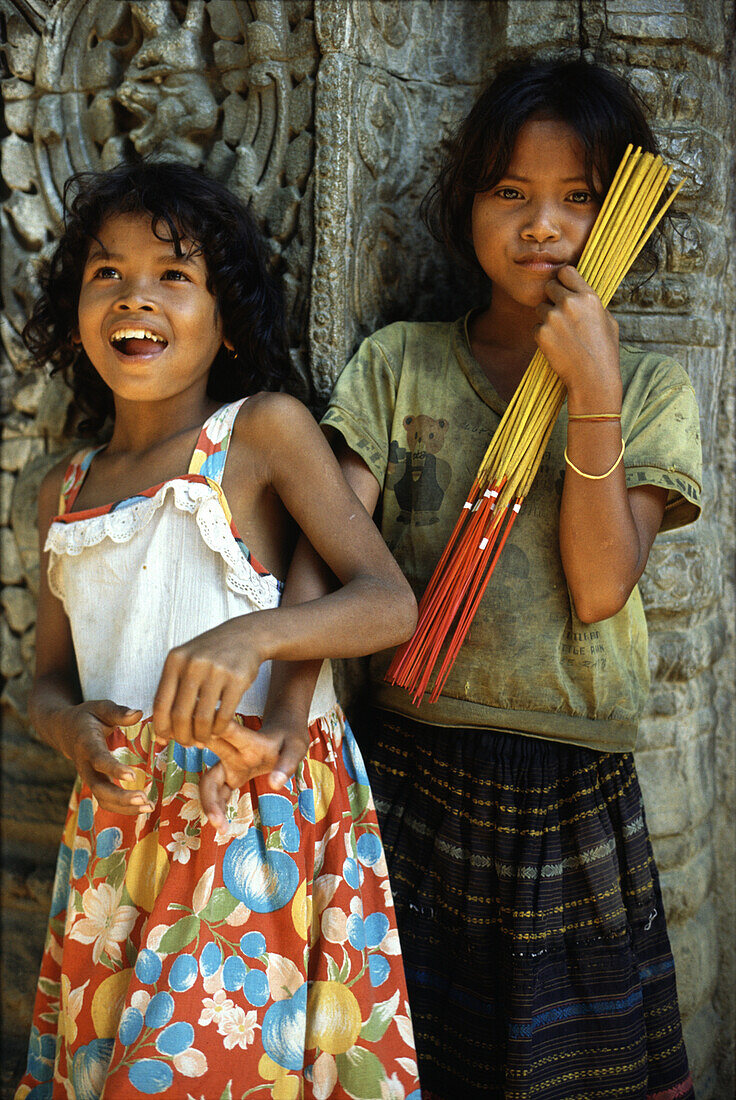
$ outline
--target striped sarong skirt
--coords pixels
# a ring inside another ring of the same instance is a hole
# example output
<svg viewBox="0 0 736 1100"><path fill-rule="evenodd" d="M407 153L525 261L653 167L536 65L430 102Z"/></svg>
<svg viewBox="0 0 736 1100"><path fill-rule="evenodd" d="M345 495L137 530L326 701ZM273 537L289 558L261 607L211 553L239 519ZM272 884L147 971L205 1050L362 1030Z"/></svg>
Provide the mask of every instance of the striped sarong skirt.
<svg viewBox="0 0 736 1100"><path fill-rule="evenodd" d="M685 1100L694 1096L682 1035L672 955L638 781L631 754L609 754L505 732L435 727L375 710L361 727L394 893L415 1030L423 1098L430 1100Z"/></svg>

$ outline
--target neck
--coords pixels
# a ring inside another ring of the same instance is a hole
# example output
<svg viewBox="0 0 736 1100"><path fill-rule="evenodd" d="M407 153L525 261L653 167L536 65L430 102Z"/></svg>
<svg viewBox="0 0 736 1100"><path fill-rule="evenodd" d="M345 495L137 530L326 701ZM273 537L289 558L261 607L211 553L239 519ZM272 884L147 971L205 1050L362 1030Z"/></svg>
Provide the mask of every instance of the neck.
<svg viewBox="0 0 736 1100"><path fill-rule="evenodd" d="M494 290L489 305L474 318L477 337L480 341L505 353L512 353L528 362L536 350L536 343L534 339L534 330L540 319L534 308L521 305L505 295Z"/></svg>
<svg viewBox="0 0 736 1100"><path fill-rule="evenodd" d="M469 330L471 349L476 359L502 399L507 402L511 399L537 347L534 337L534 326L540 321L534 308L522 306L506 297L494 292L491 303L483 310L472 317Z"/></svg>
<svg viewBox="0 0 736 1100"><path fill-rule="evenodd" d="M144 452L150 448L203 423L219 405L204 393L191 394L181 394L155 402L130 401L115 395L115 422L112 436L107 449L107 454Z"/></svg>

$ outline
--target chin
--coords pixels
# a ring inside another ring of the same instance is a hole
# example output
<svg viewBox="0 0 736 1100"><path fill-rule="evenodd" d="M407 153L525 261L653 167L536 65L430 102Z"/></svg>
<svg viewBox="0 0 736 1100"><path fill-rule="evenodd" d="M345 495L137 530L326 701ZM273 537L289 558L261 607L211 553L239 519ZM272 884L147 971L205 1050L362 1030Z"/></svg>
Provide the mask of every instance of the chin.
<svg viewBox="0 0 736 1100"><path fill-rule="evenodd" d="M516 296L514 299L519 306L532 310L536 310L538 306L547 300L546 296L541 288L537 290Z"/></svg>

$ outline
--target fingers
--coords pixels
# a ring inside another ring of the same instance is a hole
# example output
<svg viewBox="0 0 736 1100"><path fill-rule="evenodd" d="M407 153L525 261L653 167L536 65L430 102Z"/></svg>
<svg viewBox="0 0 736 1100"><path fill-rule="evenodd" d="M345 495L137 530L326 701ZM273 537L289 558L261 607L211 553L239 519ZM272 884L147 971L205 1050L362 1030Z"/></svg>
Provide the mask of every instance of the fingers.
<svg viewBox="0 0 736 1100"><path fill-rule="evenodd" d="M80 730L74 749L74 758L80 775L85 764L90 766L96 774L106 777L114 783L119 783L131 782L134 778L134 774L128 766L120 762L108 748L103 730L94 729Z"/></svg>
<svg viewBox="0 0 736 1100"><path fill-rule="evenodd" d="M109 718L114 704L104 705L110 701L102 701L103 706L96 702L83 718L83 724L76 732L72 752L72 757L80 775L102 807L107 810L129 814L148 813L154 808L143 792L137 789L125 789L125 785L133 783L135 776L130 767L120 762L107 746L104 731L95 724L102 721L98 714L106 714Z"/></svg>
<svg viewBox="0 0 736 1100"><path fill-rule="evenodd" d="M192 732L196 741L202 744L207 744L215 730L215 724L218 712L217 707L221 697L222 686L220 680L213 677L208 681L201 685L193 716Z"/></svg>
<svg viewBox="0 0 736 1100"><path fill-rule="evenodd" d="M547 282L544 287L544 291L547 299L556 304L562 302L565 298L570 296L571 291L559 282L556 277ZM547 309L551 308L548 302L543 302Z"/></svg>
<svg viewBox="0 0 736 1100"><path fill-rule="evenodd" d="M175 649L167 656L154 700L153 713L155 736L157 741L166 741L174 736L172 728L171 713L178 689L181 661Z"/></svg>
<svg viewBox="0 0 736 1100"><path fill-rule="evenodd" d="M78 768L81 778L102 808L110 812L119 813L131 816L150 813L154 807L140 790L125 790L116 785L109 776L95 766L95 757L91 757Z"/></svg>
<svg viewBox="0 0 736 1100"><path fill-rule="evenodd" d="M249 730L236 749L229 740L222 739L217 742L216 749L222 763L228 784L233 788L240 787L260 775L267 774L271 771L277 758L278 746L271 738L264 737L257 731Z"/></svg>
<svg viewBox="0 0 736 1100"><path fill-rule="evenodd" d="M231 722L243 693L240 682L230 682L225 686L220 699L220 705L212 725L212 733L217 736L222 736Z"/></svg>
<svg viewBox="0 0 736 1100"><path fill-rule="evenodd" d="M209 659L189 653L186 645L172 650L167 657L154 701L153 715L156 740L163 741L174 739L183 745L191 745L196 741L207 744L213 736L221 736L231 719L244 692L252 681L252 677L236 673Z"/></svg>
<svg viewBox="0 0 736 1100"><path fill-rule="evenodd" d="M202 777L200 784L200 798L203 810L209 821L218 832L223 832L228 828L227 805L232 791L225 779L225 774L223 764L219 763L208 770Z"/></svg>
<svg viewBox="0 0 736 1100"><path fill-rule="evenodd" d="M272 789L278 789L284 786L294 774L299 764L306 754L309 747L309 736L307 728L303 730L284 737L279 755L276 764L269 777L269 782Z"/></svg>
<svg viewBox="0 0 736 1100"><path fill-rule="evenodd" d="M591 289L589 285L574 266L570 265L566 265L558 271L555 279L550 281L559 284L572 290L580 292Z"/></svg>
<svg viewBox="0 0 736 1100"><path fill-rule="evenodd" d="M568 265L560 270L555 277L546 283L544 288L546 297L556 305L562 305L576 301L584 301L589 300L595 303L600 303L599 297L579 274L576 269Z"/></svg>
<svg viewBox="0 0 736 1100"><path fill-rule="evenodd" d="M139 709L134 709L117 704L109 699L91 701L87 706L87 710L104 725L110 727L131 725L143 718L143 712Z"/></svg>

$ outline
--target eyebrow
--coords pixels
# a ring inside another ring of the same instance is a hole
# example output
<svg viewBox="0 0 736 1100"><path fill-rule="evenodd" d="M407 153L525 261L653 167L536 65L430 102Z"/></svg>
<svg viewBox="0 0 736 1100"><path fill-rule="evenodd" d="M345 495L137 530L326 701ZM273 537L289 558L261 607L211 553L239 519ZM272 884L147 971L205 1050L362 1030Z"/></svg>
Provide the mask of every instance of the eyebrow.
<svg viewBox="0 0 736 1100"><path fill-rule="evenodd" d="M515 181L516 182L527 183L532 182L528 177L524 177L509 173L505 173L501 178ZM582 175L563 178L559 182L566 184L580 182L587 182L586 177Z"/></svg>
<svg viewBox="0 0 736 1100"><path fill-rule="evenodd" d="M184 253L178 257L174 251L163 253L156 257L154 261L162 264L167 263L174 263L178 265L185 264L192 266L196 266L195 260L196 256L192 258ZM120 261L126 259L123 255L116 253L107 251L104 247L98 245L90 250L87 259L87 264L102 259L113 261Z"/></svg>

